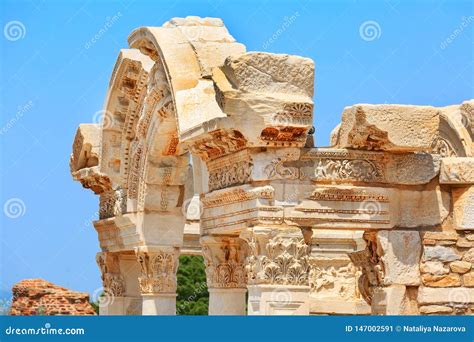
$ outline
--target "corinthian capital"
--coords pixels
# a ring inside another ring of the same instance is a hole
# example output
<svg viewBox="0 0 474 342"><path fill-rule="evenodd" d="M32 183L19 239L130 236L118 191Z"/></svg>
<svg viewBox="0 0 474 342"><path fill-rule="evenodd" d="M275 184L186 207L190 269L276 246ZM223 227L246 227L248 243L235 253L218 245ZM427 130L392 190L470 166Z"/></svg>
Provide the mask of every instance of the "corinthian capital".
<svg viewBox="0 0 474 342"><path fill-rule="evenodd" d="M300 229L287 228L285 229L275 229L259 227L253 227L242 233L241 237L246 240L249 248L249 254L246 260L246 267L249 284L288 285L308 285L309 261L309 256L310 249L305 240Z"/></svg>
<svg viewBox="0 0 474 342"><path fill-rule="evenodd" d="M164 247L140 247L135 250L138 262L141 269L141 277L139 277L139 282L141 294L176 293L177 281L176 274L179 262L179 248L166 246Z"/></svg>
<svg viewBox="0 0 474 342"><path fill-rule="evenodd" d="M101 272L101 276L103 284L104 291L109 295L116 296L123 296L125 293L125 282L120 270L119 258L118 254L114 253L106 252L101 252L96 254L96 260Z"/></svg>
<svg viewBox="0 0 474 342"><path fill-rule="evenodd" d="M202 251L205 259L208 288L246 288L246 277L244 265L245 251L242 240L238 238L228 237L212 237L209 236L201 238Z"/></svg>

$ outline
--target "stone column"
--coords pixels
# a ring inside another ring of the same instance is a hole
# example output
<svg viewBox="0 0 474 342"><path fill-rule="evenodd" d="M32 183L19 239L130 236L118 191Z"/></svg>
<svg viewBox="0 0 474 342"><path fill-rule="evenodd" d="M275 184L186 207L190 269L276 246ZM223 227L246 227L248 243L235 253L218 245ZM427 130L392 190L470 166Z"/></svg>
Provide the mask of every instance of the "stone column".
<svg viewBox="0 0 474 342"><path fill-rule="evenodd" d="M124 278L120 271L119 256L117 253L101 252L96 254L96 260L101 272L101 276L103 285L103 293L99 299L99 314L107 316L118 315L126 315L125 302L125 293L126 291Z"/></svg>
<svg viewBox="0 0 474 342"><path fill-rule="evenodd" d="M139 277L139 284L142 297L142 315L176 315L176 298L177 280L176 276L179 260L179 248L167 246L147 246L145 247L139 247L135 250L138 261L141 268L141 277Z"/></svg>
<svg viewBox="0 0 474 342"><path fill-rule="evenodd" d="M207 282L210 296L209 301L209 315L246 315L245 297L247 290L244 263L244 248L242 239L231 237L222 237L206 236L201 239L202 250L206 265L206 270Z"/></svg>
<svg viewBox="0 0 474 342"><path fill-rule="evenodd" d="M338 229L334 230L318 229L313 229L311 237L311 246L309 282L311 288L310 297L310 310L312 314L352 315L371 314L371 308L361 295L358 284L362 273L359 267L356 267L347 254L356 251L365 249L366 243L363 237L364 231L358 230L346 230Z"/></svg>
<svg viewBox="0 0 474 342"><path fill-rule="evenodd" d="M249 296L248 309L248 315L309 315L309 295L310 289L308 281L309 265L309 247L305 241L301 229L289 227L279 229L257 226L248 229L242 233L241 237L247 241L249 249L249 254L246 260Z"/></svg>

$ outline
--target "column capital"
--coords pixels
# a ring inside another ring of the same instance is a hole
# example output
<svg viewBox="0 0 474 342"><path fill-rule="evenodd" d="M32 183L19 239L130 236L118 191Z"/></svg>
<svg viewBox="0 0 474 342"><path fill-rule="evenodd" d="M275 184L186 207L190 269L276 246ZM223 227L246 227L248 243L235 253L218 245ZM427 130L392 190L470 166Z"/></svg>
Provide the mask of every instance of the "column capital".
<svg viewBox="0 0 474 342"><path fill-rule="evenodd" d="M105 252L99 252L96 256L96 261L98 265L101 272L101 277L103 284L104 291L107 295L115 297L119 297L124 296L126 291L124 278L121 273L120 268L119 257L117 253Z"/></svg>
<svg viewBox="0 0 474 342"><path fill-rule="evenodd" d="M308 286L309 260L310 247L306 242L303 236L301 229L297 228L271 229L264 227L255 227L246 229L240 236L247 242L249 249L246 265L248 277L248 283L252 285L260 284L275 285L283 285Z"/></svg>
<svg viewBox="0 0 474 342"><path fill-rule="evenodd" d="M242 240L236 237L224 237L206 236L201 239L202 250L206 266L206 272L208 287L214 289L227 289L246 288L247 283L244 263L245 259L245 247Z"/></svg>
<svg viewBox="0 0 474 342"><path fill-rule="evenodd" d="M137 260L141 268L141 275L139 278L139 284L142 295L172 294L176 294L177 282L176 274L179 262L179 248L168 246L144 246L135 249Z"/></svg>

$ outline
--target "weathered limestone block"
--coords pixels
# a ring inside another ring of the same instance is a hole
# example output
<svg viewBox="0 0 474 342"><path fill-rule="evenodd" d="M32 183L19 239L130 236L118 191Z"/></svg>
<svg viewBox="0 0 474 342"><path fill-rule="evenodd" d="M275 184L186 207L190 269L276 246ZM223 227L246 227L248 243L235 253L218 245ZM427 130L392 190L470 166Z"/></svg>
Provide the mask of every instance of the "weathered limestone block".
<svg viewBox="0 0 474 342"><path fill-rule="evenodd" d="M347 254L365 249L366 243L363 238L363 231L335 230L324 230L316 229L312 231L311 240L310 269L309 275L310 293L310 313L315 314L370 314L370 306L362 297L360 286L363 282L361 279L362 273L359 267L354 266Z"/></svg>
<svg viewBox="0 0 474 342"><path fill-rule="evenodd" d="M474 263L474 248L471 248L463 255L462 260L467 262Z"/></svg>
<svg viewBox="0 0 474 342"><path fill-rule="evenodd" d="M449 158L441 158L440 181L441 184L474 184L474 158L470 157L460 158L453 157Z"/></svg>
<svg viewBox="0 0 474 342"><path fill-rule="evenodd" d="M474 230L474 186L470 186L472 187L453 188L452 191L454 206L454 215L455 225L456 229L461 230Z"/></svg>
<svg viewBox="0 0 474 342"><path fill-rule="evenodd" d="M311 59L283 54L273 54L262 52L252 52L236 57L232 57L227 59L222 69L228 78L235 87L243 91L250 92L274 94L290 94L312 97L314 90L314 63Z"/></svg>
<svg viewBox="0 0 474 342"><path fill-rule="evenodd" d="M223 110L230 118L224 123L233 127L239 127L239 131L246 137L251 145L258 146L305 146L308 131L312 128L314 64L310 59L294 56L255 52L227 58L222 68L214 69L213 74L219 104Z"/></svg>
<svg viewBox="0 0 474 342"><path fill-rule="evenodd" d="M463 282L464 286L469 287L474 287L474 272L470 272L463 275Z"/></svg>
<svg viewBox="0 0 474 342"><path fill-rule="evenodd" d="M430 273L435 275L439 275L448 274L449 272L449 267L441 262L439 261L427 261L429 262L422 263L420 266L420 271L424 273Z"/></svg>
<svg viewBox="0 0 474 342"><path fill-rule="evenodd" d="M454 287L461 286L461 282L460 277L458 274L452 273L453 274L445 275L439 275L423 274L422 277L423 283L425 286L434 287Z"/></svg>
<svg viewBox="0 0 474 342"><path fill-rule="evenodd" d="M420 281L420 276L419 263L421 255L421 240L418 232L414 231L400 231L379 231L377 234L377 252L383 265L384 270L383 285L419 285Z"/></svg>
<svg viewBox="0 0 474 342"><path fill-rule="evenodd" d="M449 264L449 265L452 272L463 274L467 272L471 269L472 265L470 262L462 261L455 261Z"/></svg>
<svg viewBox="0 0 474 342"><path fill-rule="evenodd" d="M417 306L412 294L405 285L393 285L393 286L376 288L374 291L372 305L372 315L413 315L418 314Z"/></svg>
<svg viewBox="0 0 474 342"><path fill-rule="evenodd" d="M460 304L470 304L474 303L474 288L462 288L458 287L446 288L441 288L423 287L423 286L418 289L418 293L417 300L420 305L429 304L437 304L450 303L451 305Z"/></svg>
<svg viewBox="0 0 474 342"><path fill-rule="evenodd" d="M425 246L424 249L423 261L430 261L434 260L435 261L448 262L457 260L461 260L461 256L452 248L441 246Z"/></svg>
<svg viewBox="0 0 474 342"><path fill-rule="evenodd" d="M342 117L341 127L339 133L337 147L346 148L358 148L374 150L399 151L429 151L433 142L438 137L439 121L439 109L434 107L426 106L386 105L375 105L362 104L345 108Z"/></svg>
<svg viewBox="0 0 474 342"><path fill-rule="evenodd" d="M453 312L453 308L448 306L436 305L428 305L420 307L420 314L428 315L429 314L439 314L437 315L444 314L448 314Z"/></svg>
<svg viewBox="0 0 474 342"><path fill-rule="evenodd" d="M70 168L72 173L84 168L87 168L97 166L99 162L100 136L100 126L97 124L80 124L75 137L73 145L73 151L70 160Z"/></svg>
<svg viewBox="0 0 474 342"><path fill-rule="evenodd" d="M398 212L393 214L396 217L398 217L397 225L400 227L408 228L424 226L436 226L440 224L449 216L451 201L449 192L445 191L438 186L434 188L417 191L413 190L400 190L395 198L397 201Z"/></svg>

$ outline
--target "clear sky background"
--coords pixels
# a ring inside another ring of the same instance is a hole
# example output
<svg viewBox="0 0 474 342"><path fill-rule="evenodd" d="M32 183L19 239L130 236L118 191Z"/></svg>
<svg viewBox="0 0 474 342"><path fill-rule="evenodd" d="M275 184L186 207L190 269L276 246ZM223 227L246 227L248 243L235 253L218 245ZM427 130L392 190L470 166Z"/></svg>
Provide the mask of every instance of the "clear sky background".
<svg viewBox="0 0 474 342"><path fill-rule="evenodd" d="M394 103L445 106L473 98L474 14L473 1L395 1L389 0L367 1L174 1L39 1L4 1L0 2L1 53L0 116L0 210L1 233L0 238L0 279L2 295L7 295L14 283L26 278L42 278L75 290L92 292L101 286L95 255L99 248L97 236L90 222L98 210L98 198L71 179L68 163L75 131L79 124L93 121L96 112L102 109L110 74L120 48L127 48L127 35L138 26L159 26L171 18L192 15L222 18L231 34L249 50L294 54L312 58L316 62L315 112L316 141L318 146L328 145L330 131L339 123L343 107L357 103ZM112 24L94 44L90 42L108 23Z"/></svg>

